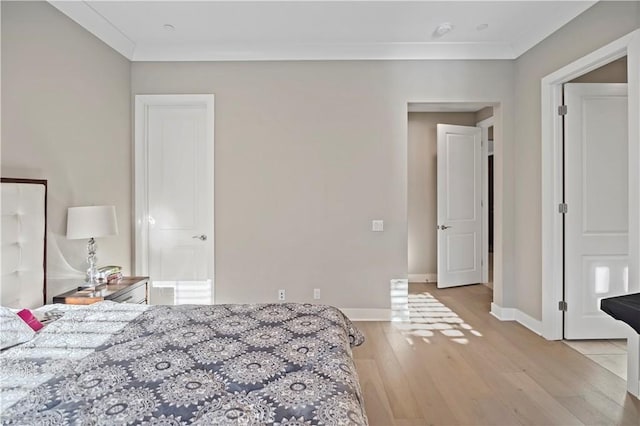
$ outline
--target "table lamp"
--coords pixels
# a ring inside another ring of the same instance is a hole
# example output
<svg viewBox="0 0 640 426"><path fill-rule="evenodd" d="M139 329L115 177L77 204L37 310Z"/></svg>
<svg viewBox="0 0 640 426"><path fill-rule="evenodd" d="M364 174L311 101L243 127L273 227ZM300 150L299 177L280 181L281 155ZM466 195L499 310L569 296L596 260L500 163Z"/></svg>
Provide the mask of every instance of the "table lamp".
<svg viewBox="0 0 640 426"><path fill-rule="evenodd" d="M98 284L97 280L96 255L97 246L95 242L95 238L118 235L118 231L115 210L115 206L87 206L83 207L72 207L68 208L67 222L67 239L88 239L87 249L88 253L87 259L89 266L87 273L87 282L80 287L94 287Z"/></svg>

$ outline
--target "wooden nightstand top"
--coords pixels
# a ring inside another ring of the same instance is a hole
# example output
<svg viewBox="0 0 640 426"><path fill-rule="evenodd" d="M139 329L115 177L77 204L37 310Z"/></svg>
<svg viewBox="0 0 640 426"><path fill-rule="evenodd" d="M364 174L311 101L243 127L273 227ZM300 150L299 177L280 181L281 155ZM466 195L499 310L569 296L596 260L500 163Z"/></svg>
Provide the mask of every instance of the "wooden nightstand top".
<svg viewBox="0 0 640 426"><path fill-rule="evenodd" d="M80 290L75 289L53 297L53 303L74 304L86 305L105 300L110 300L115 302L134 303L146 303L147 297L147 291L148 277L124 277L118 281L107 284L101 284L94 289Z"/></svg>

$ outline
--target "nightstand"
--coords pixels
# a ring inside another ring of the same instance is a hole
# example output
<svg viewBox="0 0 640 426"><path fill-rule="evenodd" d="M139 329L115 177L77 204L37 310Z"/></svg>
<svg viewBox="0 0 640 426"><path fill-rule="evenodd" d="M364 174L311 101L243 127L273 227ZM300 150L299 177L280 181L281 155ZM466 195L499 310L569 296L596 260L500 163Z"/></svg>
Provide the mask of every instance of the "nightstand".
<svg viewBox="0 0 640 426"><path fill-rule="evenodd" d="M148 277L124 277L116 282L97 286L95 290L91 289L85 290L72 290L56 296L53 299L53 303L85 305L90 304L105 300L121 303L146 304L148 300Z"/></svg>

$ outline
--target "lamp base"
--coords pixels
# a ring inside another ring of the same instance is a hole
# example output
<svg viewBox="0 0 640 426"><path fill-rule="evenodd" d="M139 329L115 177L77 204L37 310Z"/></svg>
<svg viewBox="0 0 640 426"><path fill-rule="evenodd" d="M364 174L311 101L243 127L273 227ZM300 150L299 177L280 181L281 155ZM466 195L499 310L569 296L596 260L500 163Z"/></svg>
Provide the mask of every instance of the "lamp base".
<svg viewBox="0 0 640 426"><path fill-rule="evenodd" d="M96 283L97 281L97 270L96 266L97 260L96 253L97 249L97 245L93 237L88 240L87 249L88 253L87 260L89 267L87 270L86 281L87 279L87 284Z"/></svg>

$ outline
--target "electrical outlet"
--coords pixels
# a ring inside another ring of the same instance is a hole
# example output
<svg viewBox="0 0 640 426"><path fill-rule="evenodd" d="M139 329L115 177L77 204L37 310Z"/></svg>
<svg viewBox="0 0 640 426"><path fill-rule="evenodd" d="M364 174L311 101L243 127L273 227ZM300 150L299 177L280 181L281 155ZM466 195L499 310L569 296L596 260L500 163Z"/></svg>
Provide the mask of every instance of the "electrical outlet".
<svg viewBox="0 0 640 426"><path fill-rule="evenodd" d="M278 292L278 300L281 301L285 301L286 299L286 294L285 289L279 289Z"/></svg>
<svg viewBox="0 0 640 426"><path fill-rule="evenodd" d="M315 288L313 292L313 297L315 300L319 300L321 296L320 295L320 290L319 288Z"/></svg>
<svg viewBox="0 0 640 426"><path fill-rule="evenodd" d="M384 221L382 220L372 220L372 231L377 232L383 232L384 230Z"/></svg>

